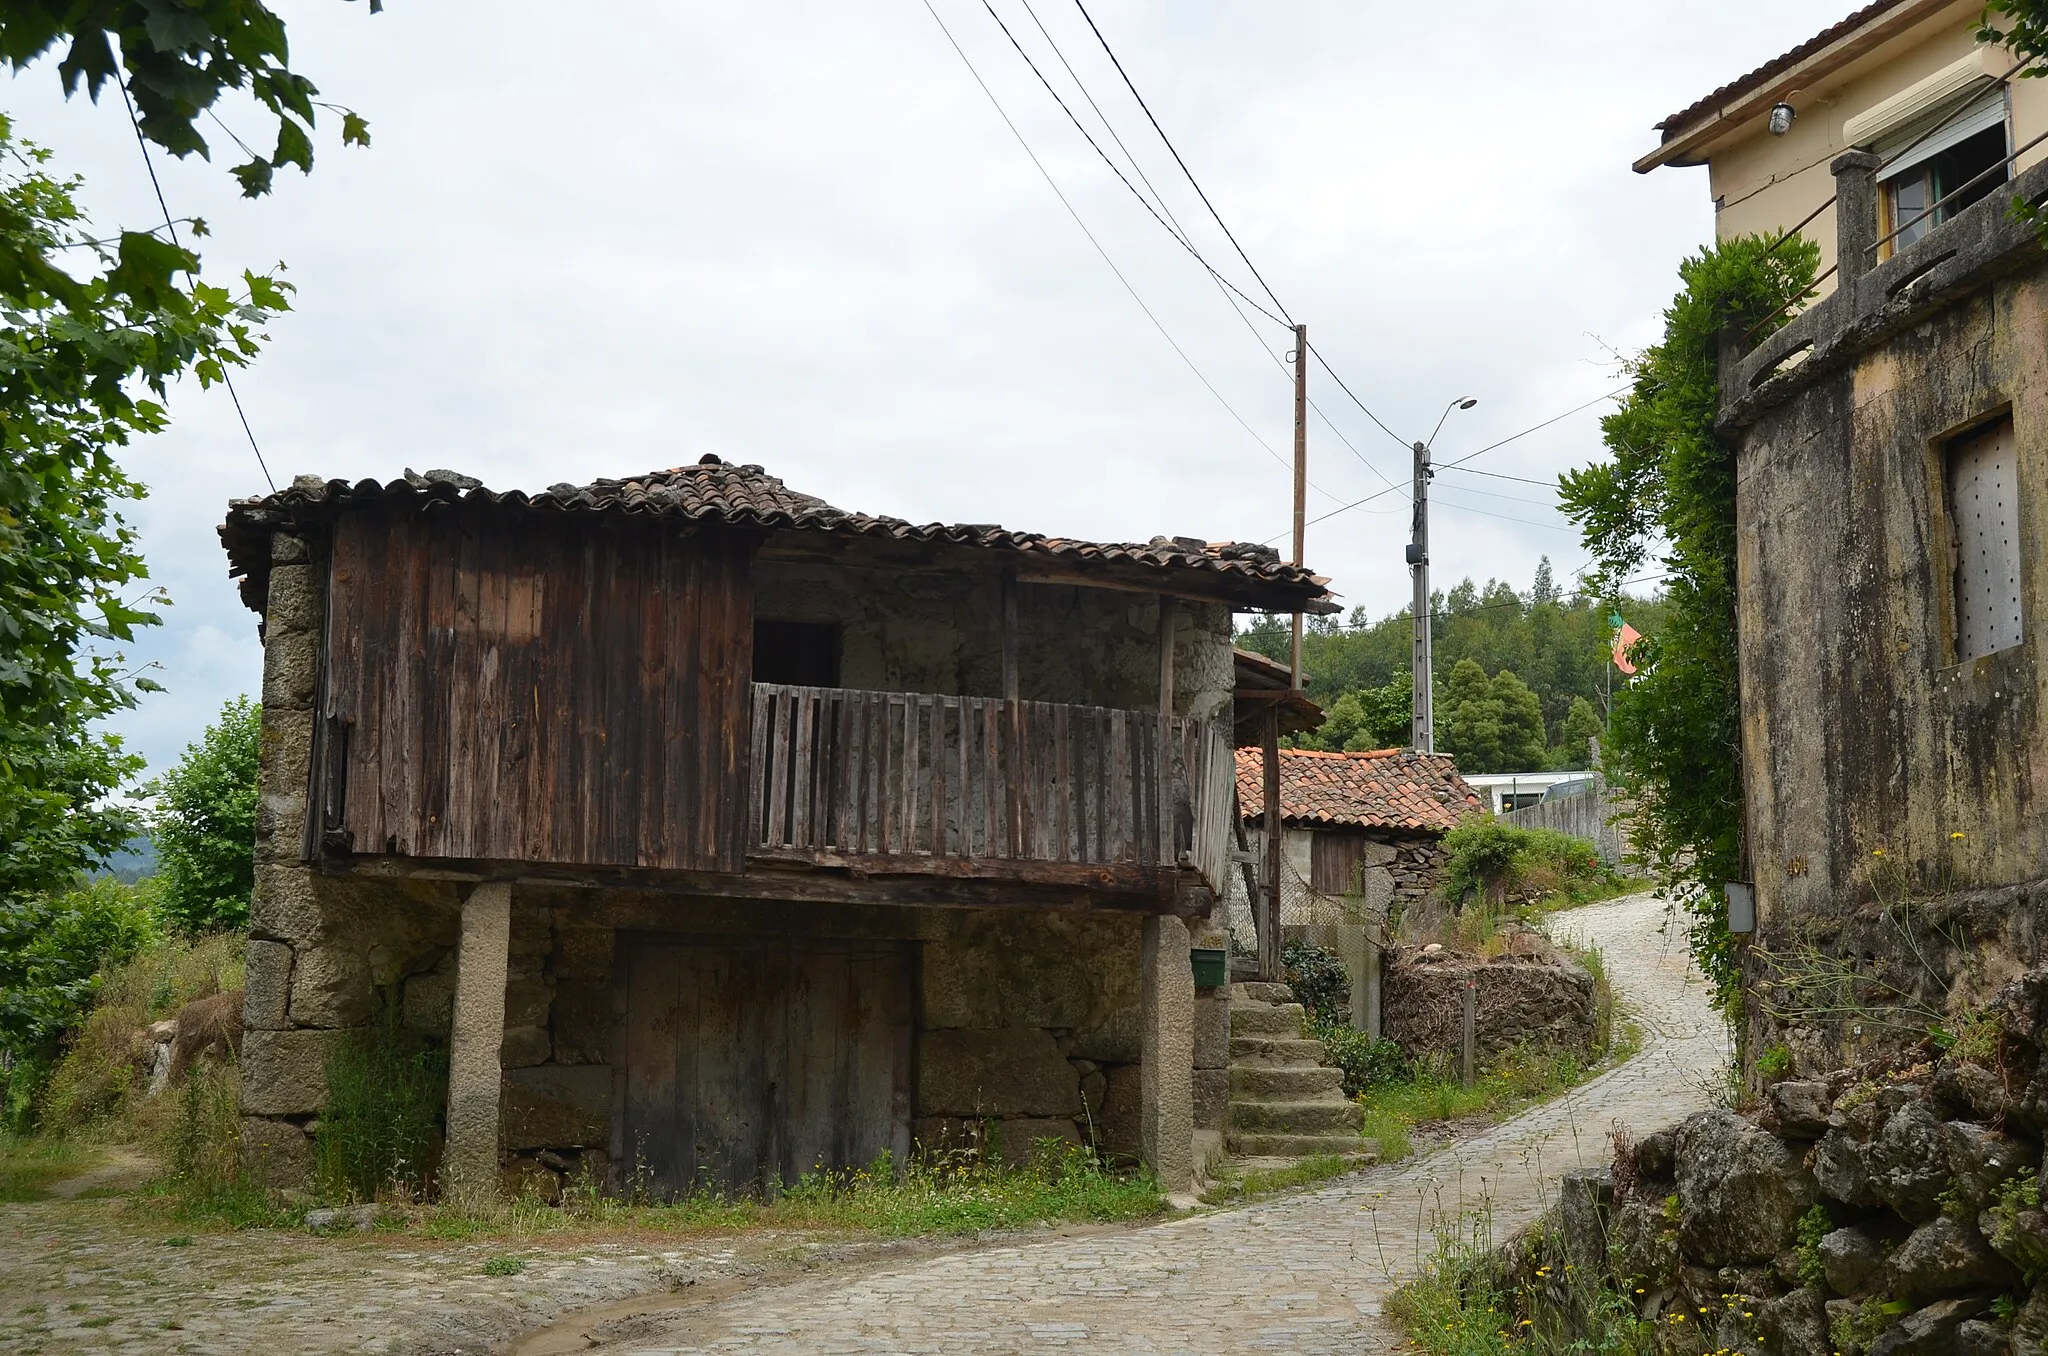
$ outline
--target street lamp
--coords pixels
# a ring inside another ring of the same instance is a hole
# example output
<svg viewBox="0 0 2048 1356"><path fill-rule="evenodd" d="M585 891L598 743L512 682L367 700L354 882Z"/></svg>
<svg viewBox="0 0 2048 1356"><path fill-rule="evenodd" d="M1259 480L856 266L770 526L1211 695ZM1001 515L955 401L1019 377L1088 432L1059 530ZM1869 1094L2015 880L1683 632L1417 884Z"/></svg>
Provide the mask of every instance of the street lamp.
<svg viewBox="0 0 2048 1356"><path fill-rule="evenodd" d="M1427 442L1414 443L1412 538L1405 555L1414 577L1411 744L1417 752L1434 753L1432 682L1433 661L1431 636L1427 488L1433 474L1430 457L1432 444L1452 410L1469 410L1479 402L1472 396L1452 400L1443 411Z"/></svg>

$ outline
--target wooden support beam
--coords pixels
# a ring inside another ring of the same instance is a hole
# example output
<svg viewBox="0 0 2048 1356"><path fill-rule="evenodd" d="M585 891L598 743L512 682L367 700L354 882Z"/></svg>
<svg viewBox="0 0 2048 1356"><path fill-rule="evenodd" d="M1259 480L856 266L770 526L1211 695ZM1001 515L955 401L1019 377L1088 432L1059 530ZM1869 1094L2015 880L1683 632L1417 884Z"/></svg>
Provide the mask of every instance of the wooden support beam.
<svg viewBox="0 0 2048 1356"><path fill-rule="evenodd" d="M1014 568L1006 568L1002 574L1001 587L1001 670L1002 697L1013 702L1019 698L1017 574Z"/></svg>
<svg viewBox="0 0 2048 1356"><path fill-rule="evenodd" d="M904 873L856 875L847 870L752 858L748 874L738 875L615 867L567 866L526 862L425 859L359 855L324 859L314 865L324 874L469 883L492 882L533 886L628 890L652 894L860 906L1016 908L1085 912L1148 913L1199 916L1207 910L1205 902L1180 896L1172 871L1158 871L1147 884L1120 877L1110 885L1068 877L1057 879L991 877L957 878L930 873L930 859L912 859Z"/></svg>
<svg viewBox="0 0 2048 1356"><path fill-rule="evenodd" d="M1264 822L1267 866L1263 895L1264 908L1258 918L1258 954L1259 980L1276 983L1281 979L1282 867L1283 840L1282 809L1278 737L1278 711L1267 712L1263 733Z"/></svg>

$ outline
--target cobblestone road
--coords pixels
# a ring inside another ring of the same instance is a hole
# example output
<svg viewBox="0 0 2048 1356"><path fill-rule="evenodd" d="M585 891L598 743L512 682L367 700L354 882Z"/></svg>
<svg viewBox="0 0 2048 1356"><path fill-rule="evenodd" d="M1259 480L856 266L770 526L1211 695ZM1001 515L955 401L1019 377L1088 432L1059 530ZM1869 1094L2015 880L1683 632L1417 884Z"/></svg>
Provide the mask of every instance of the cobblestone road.
<svg viewBox="0 0 2048 1356"><path fill-rule="evenodd" d="M858 1275L819 1276L598 1329L599 1349L613 1356L646 1353L1019 1353L1078 1346L1121 1353L1376 1352L1396 1350L1400 1342L1378 1315L1391 1291L1414 1274L1433 1243L1433 1218L1486 1204L1500 1236L1540 1215L1560 1174L1606 1160L1608 1130L1619 1121L1641 1134L1705 1106L1726 1055L1724 1029L1708 1005L1704 983L1688 962L1679 925L1667 926L1663 906L1642 895L1563 915L1552 932L1602 946L1616 986L1644 1030L1645 1046L1637 1058L1555 1101L1420 1158L1361 1173L1329 1188L1128 1232L959 1253Z"/></svg>

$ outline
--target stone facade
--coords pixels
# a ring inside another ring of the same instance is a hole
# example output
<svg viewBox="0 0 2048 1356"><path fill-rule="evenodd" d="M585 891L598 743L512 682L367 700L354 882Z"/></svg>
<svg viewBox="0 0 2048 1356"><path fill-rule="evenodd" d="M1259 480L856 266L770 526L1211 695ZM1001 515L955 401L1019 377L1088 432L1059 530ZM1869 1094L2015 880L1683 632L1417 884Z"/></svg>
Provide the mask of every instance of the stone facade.
<svg viewBox="0 0 2048 1356"><path fill-rule="evenodd" d="M2037 168L1844 286L1744 357L1724 360L1722 431L1737 455L1737 598L1748 857L1757 892L1758 931L1747 958L1749 1036L1758 1050L1780 1041L1819 1068L1871 1054L1899 1024L1828 1016L1842 1005L1813 994L1848 982L1921 1009L1960 1011L2042 958L2039 895L2048 876L2048 727L2040 718L2048 691L2048 582L2033 567L2048 545L2048 265L2030 227L2006 219L2009 202L2048 193L2048 168ZM2016 485L2003 506L2005 542L2023 565L2008 603L2017 642L1960 660L1961 544L1981 506L1961 502L1956 459L1965 440L2008 419ZM1835 166L1847 200L1868 203L1872 156L1846 156ZM1842 230L1864 233L1841 257L1866 257L1875 226L1845 212Z"/></svg>

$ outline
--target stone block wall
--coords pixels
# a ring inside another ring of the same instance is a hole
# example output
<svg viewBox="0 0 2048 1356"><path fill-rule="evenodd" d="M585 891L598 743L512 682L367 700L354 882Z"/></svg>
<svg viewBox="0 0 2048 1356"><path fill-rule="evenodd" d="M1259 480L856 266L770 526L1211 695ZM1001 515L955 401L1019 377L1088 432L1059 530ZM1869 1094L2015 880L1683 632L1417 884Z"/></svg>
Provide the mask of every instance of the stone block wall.
<svg viewBox="0 0 2048 1356"><path fill-rule="evenodd" d="M409 974L435 966L456 942L460 907L451 886L322 876L301 862L313 748L319 636L324 622L322 568L296 536L273 536L266 622L255 868L245 990L241 1107L245 1161L260 1180L299 1186L312 1172L311 1130L326 1097L326 1063L332 1043L375 1019L379 991L394 998Z"/></svg>
<svg viewBox="0 0 2048 1356"><path fill-rule="evenodd" d="M751 935L896 938L920 942L914 1138L937 1149L981 1143L1018 1162L1042 1139L1094 1144L1114 1158L1136 1160L1140 1147L1140 917L1063 911L859 908L691 899L632 892L519 887L513 890L506 993L500 1140L504 1187L553 1199L581 1171L603 1180L609 1171L613 1105L612 1039L621 1000L613 989L614 951L621 930L717 938ZM265 878L298 901L308 923L281 939L270 899L259 886L258 936L285 954L284 1003L289 1010L294 958L308 956L307 973L350 975L347 986L321 988L325 1001L346 992L346 1011L329 1008L322 1022L251 1027L244 1072L245 1149L272 1183L301 1186L312 1169L309 1130L324 1102L328 1042L391 1003L409 1028L438 1044L448 1041L461 913L453 888L327 877L293 866ZM1227 1010L1217 1002L1208 1052L1219 1076L1227 1059Z"/></svg>

